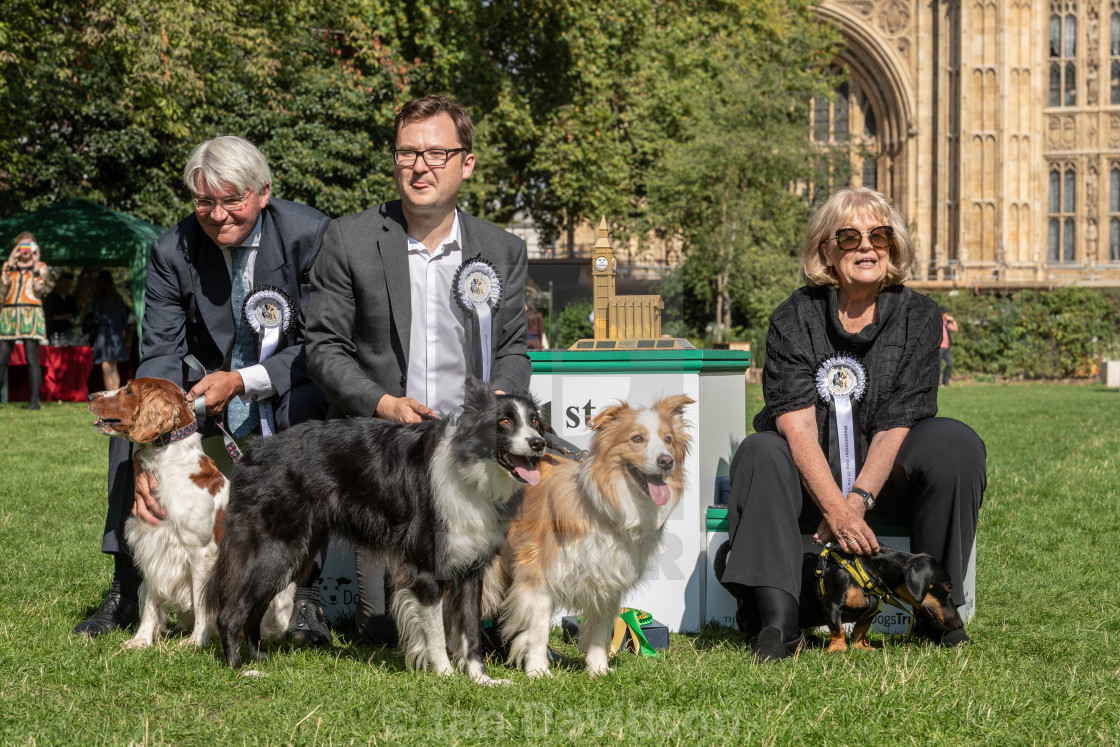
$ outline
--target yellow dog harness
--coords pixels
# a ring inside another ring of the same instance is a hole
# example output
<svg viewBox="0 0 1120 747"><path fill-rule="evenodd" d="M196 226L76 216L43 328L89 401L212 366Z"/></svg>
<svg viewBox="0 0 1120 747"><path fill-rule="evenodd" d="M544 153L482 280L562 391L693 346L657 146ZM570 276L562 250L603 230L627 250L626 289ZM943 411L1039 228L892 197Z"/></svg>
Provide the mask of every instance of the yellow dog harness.
<svg viewBox="0 0 1120 747"><path fill-rule="evenodd" d="M876 583L861 562L859 556L853 555L849 558L834 549L826 547L821 551L815 573L817 577L822 597L825 595L824 569L830 558L851 576L865 593L877 599L877 612L883 610L888 603L897 608L910 613L910 620L904 638L909 638L913 630L915 616L912 607L899 600L888 590Z"/></svg>

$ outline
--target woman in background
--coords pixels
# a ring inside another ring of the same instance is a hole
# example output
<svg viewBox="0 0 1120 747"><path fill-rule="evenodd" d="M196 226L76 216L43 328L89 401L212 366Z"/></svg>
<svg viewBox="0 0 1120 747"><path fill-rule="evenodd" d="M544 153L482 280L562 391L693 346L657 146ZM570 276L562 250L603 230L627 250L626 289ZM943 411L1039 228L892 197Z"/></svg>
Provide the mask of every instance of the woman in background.
<svg viewBox="0 0 1120 747"><path fill-rule="evenodd" d="M24 232L19 235L10 256L0 271L0 293L3 297L3 304L0 310L0 384L6 380L8 366L16 341L22 341L27 362L30 393L29 409L39 410L42 376L39 360L39 342L46 342L46 323L41 300L50 287L47 265L40 260L39 248L32 233Z"/></svg>
<svg viewBox="0 0 1120 747"><path fill-rule="evenodd" d="M95 286L90 315L93 326L92 341L94 364L101 367L104 386L106 390L116 390L120 385L119 362L127 360L128 356L125 334L130 313L117 288L109 271L100 271Z"/></svg>

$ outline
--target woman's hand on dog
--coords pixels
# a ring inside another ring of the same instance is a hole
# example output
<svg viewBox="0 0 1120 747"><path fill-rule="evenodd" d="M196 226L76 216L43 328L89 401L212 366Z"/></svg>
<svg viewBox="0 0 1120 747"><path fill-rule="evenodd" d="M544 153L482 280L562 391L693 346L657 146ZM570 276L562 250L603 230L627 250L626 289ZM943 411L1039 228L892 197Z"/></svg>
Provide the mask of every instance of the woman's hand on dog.
<svg viewBox="0 0 1120 747"><path fill-rule="evenodd" d="M876 536L864 519L865 508L861 502L851 501L843 501L822 519L814 536L814 540L821 545L834 542L840 546L841 550L859 555L872 555L878 552L879 546Z"/></svg>
<svg viewBox="0 0 1120 747"><path fill-rule="evenodd" d="M221 415L225 411L228 403L234 396L244 393L245 389L244 382L239 372L216 371L207 375L192 387L186 396L187 403L192 403L197 397L205 395L205 403L207 416Z"/></svg>
<svg viewBox="0 0 1120 747"><path fill-rule="evenodd" d="M148 472L141 469L134 456L134 493L135 501L132 511L132 515L149 524L156 525L168 516L154 495L159 486L158 481Z"/></svg>
<svg viewBox="0 0 1120 747"><path fill-rule="evenodd" d="M413 398L405 397L396 397L386 394L379 401L374 414L380 418L398 423L409 424L422 422L423 416L438 417L436 412Z"/></svg>

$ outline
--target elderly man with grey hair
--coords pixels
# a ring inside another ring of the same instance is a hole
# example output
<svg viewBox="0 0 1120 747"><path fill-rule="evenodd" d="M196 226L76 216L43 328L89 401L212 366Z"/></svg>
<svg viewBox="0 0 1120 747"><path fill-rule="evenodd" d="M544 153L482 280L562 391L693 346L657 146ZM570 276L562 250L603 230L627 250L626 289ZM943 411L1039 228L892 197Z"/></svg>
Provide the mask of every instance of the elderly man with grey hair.
<svg viewBox="0 0 1120 747"><path fill-rule="evenodd" d="M223 420L236 439L281 430L305 420L323 418L329 401L307 377L303 317L310 290L310 274L330 219L309 206L272 197L271 172L265 157L252 143L238 136L220 136L196 146L183 171L183 182L193 196L194 211L151 244L142 329L142 359L135 376L165 378L181 384L198 413L205 408L204 445L221 466L224 449L214 421ZM153 524L164 517L146 473L135 473L127 441L110 438L108 513L101 550L115 557L114 583L99 610L74 629L76 634L93 636L136 623L139 579L122 529L130 513ZM318 590L304 585L298 591L288 637L315 645L329 645L332 640L318 604ZM259 334L249 325L243 308L262 293L281 303L292 322L270 335ZM184 363L189 354L205 369L205 374ZM320 570L313 567L306 578L313 583Z"/></svg>

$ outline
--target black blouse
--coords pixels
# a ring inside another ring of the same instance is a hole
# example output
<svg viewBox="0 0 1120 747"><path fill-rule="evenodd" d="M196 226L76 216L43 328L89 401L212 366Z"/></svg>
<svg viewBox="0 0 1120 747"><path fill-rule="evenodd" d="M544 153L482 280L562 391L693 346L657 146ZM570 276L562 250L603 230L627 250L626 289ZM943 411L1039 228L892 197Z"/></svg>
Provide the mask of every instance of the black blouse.
<svg viewBox="0 0 1120 747"><path fill-rule="evenodd" d="M816 375L819 368L828 358L846 354L860 361L868 374L867 388L857 406L863 453L876 431L909 426L936 414L939 373L939 348L942 334L940 307L932 300L901 285L883 289L878 298L878 320L855 334L845 331L840 321L835 287L801 287L774 310L770 320L763 376L765 406L754 419L755 431L776 431L776 416L815 404L818 428L818 440L824 447L828 442L829 405L817 393Z"/></svg>

